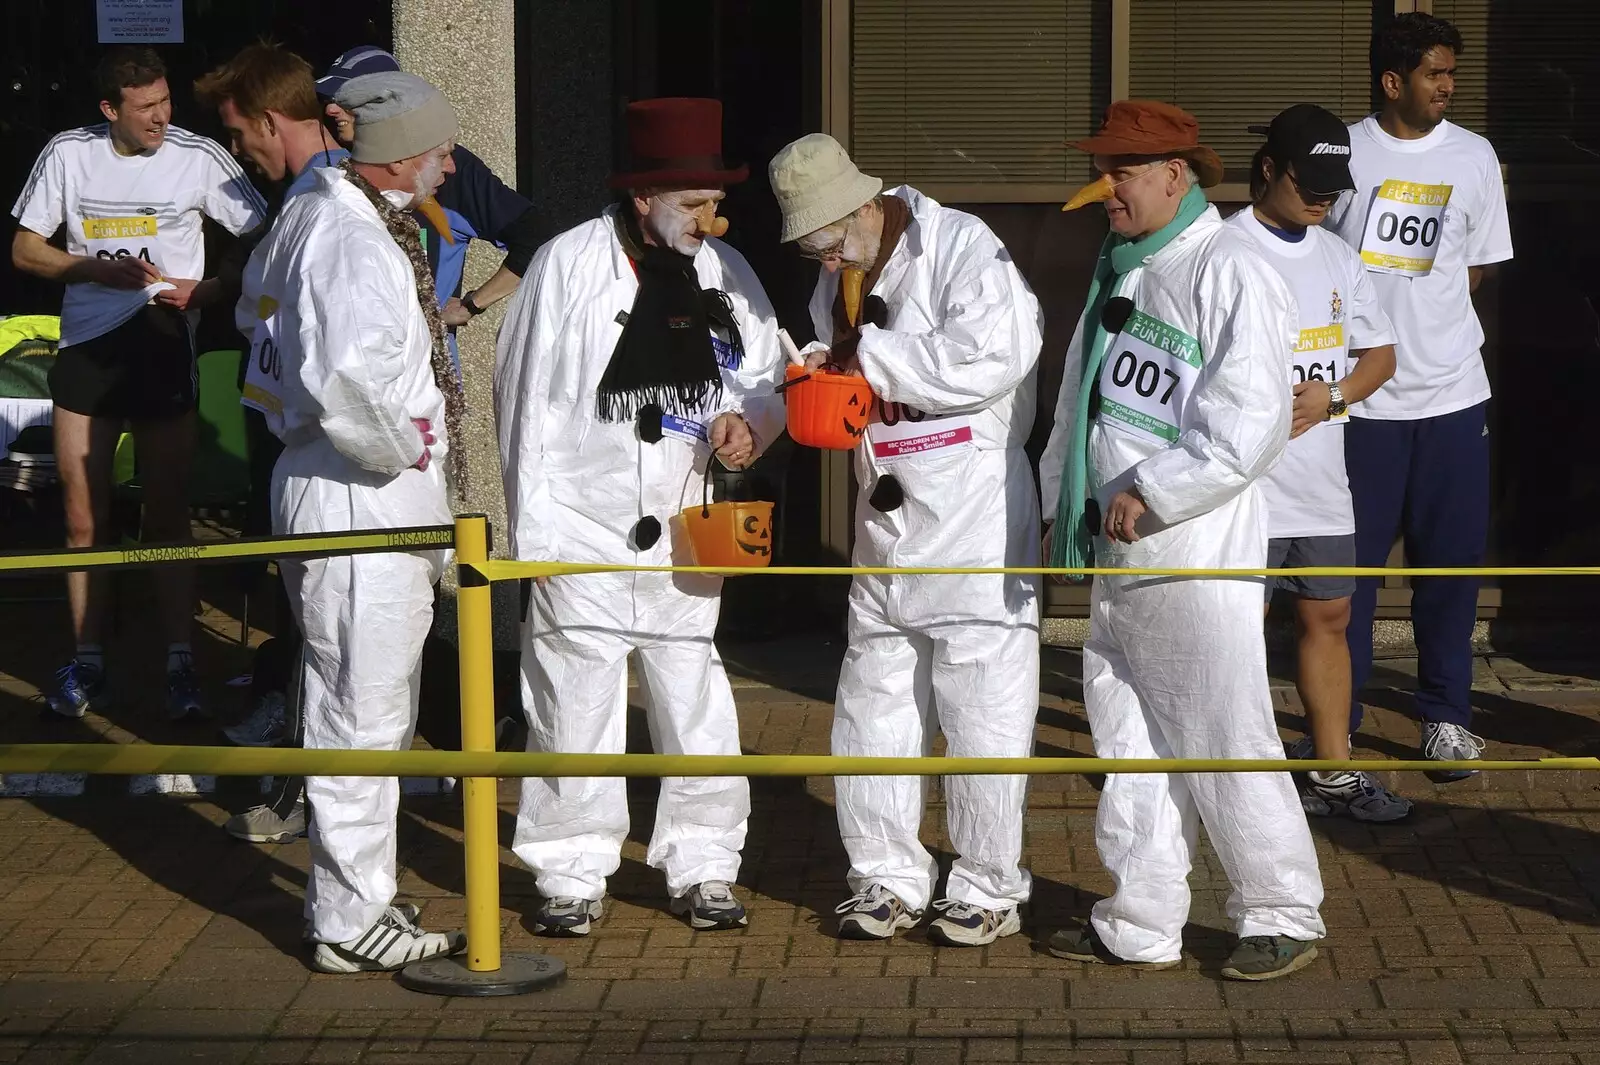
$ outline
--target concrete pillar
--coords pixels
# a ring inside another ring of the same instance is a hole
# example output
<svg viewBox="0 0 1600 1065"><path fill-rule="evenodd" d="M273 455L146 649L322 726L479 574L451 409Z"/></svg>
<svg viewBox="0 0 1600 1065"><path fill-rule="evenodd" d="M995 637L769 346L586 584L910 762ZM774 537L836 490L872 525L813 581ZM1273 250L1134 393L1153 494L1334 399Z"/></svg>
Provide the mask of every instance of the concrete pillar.
<svg viewBox="0 0 1600 1065"><path fill-rule="evenodd" d="M395 0L393 8L393 49L403 69L428 79L446 94L457 110L461 125L460 140L509 185L517 185L515 15L514 0L476 0L468 5L455 0ZM452 442L466 451L471 490L465 508L490 515L496 557L505 557L507 530L492 399L495 336L503 317L503 303L459 329L457 337L469 406L464 441ZM502 648L516 647L517 585L511 581L495 585L496 645ZM463 291L470 291L494 272L503 256L490 244L474 241L467 262ZM455 581L451 571L440 594L437 630L453 640L455 630Z"/></svg>

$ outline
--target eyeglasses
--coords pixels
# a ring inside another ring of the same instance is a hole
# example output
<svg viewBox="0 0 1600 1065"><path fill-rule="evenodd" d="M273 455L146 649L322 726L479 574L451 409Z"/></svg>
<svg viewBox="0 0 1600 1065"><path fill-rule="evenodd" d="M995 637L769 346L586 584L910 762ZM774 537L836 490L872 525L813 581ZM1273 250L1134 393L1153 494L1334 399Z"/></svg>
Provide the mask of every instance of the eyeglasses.
<svg viewBox="0 0 1600 1065"><path fill-rule="evenodd" d="M820 261L838 258L842 258L845 244L849 237L854 220L853 216L846 224L842 233L838 239L822 249L809 248L803 244L797 245L797 250L803 258Z"/></svg>

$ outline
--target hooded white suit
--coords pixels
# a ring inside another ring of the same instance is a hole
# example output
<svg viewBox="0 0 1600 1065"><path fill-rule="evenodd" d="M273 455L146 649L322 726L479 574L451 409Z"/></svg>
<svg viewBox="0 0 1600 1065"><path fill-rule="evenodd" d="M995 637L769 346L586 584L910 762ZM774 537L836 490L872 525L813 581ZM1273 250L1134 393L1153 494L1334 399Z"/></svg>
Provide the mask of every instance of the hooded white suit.
<svg viewBox="0 0 1600 1065"><path fill-rule="evenodd" d="M1125 276L1114 293L1131 299L1139 312L1198 341L1198 365L1167 364L1127 339L1131 332L1158 333L1129 324L1110 344L1101 381L1102 406L1088 436L1088 488L1101 513L1117 492L1137 486L1148 507L1132 544L1111 541L1096 531L1096 565L1108 567L1261 568L1267 560L1267 513L1257 481L1273 465L1288 440L1290 400L1287 372L1298 325L1294 300L1283 280L1209 206L1187 229ZM1282 758L1265 669L1261 579L1214 580L1099 577L1093 587L1090 636L1083 653L1085 700L1098 756L1110 758ZM1323 894L1312 841L1289 774L1110 775L1099 802L1095 839L1117 891L1094 906L1092 924L1106 946L1125 961L1177 960L1190 900L1187 880L1201 820L1234 887L1225 907L1240 937L1278 935L1309 941L1325 934L1318 910ZM1055 516L1089 330L1081 319L1069 349L1053 431L1040 467L1045 514ZM1171 441L1136 427L1146 410L1160 412L1159 399L1169 399Z"/></svg>
<svg viewBox="0 0 1600 1065"><path fill-rule="evenodd" d="M1035 414L1035 370L1043 331L1040 307L1000 241L981 221L902 186L888 192L909 204L912 217L869 295L883 299L889 312L885 327L863 326L858 348L861 371L887 408L890 426L877 421L855 453L858 482L854 565L992 567L1038 564L1039 518L1030 463L1023 449ZM1038 581L1027 576L856 576L849 600L848 648L837 690L832 746L835 755L918 756L928 753L937 727L945 733L950 756L1022 757L1032 753L1039 689ZM854 892L881 882L914 911L928 906L938 869L917 836L925 801L925 777L843 777L836 780L837 810ZM948 777L949 832L958 852L945 895L987 909L1002 909L1027 900L1031 879L1019 866L1026 777ZM831 338L838 273L822 271L810 307L818 337ZM891 473L903 489L904 505L883 513L869 503L875 483Z"/></svg>
<svg viewBox="0 0 1600 1065"><path fill-rule="evenodd" d="M783 366L772 308L755 274L739 253L715 238L706 240L694 260L700 285L727 292L744 343L744 358L737 370L724 368L721 406L700 413L653 444L641 440L635 420L612 424L597 417L597 392L639 288L635 273L617 235L614 208L541 247L513 300L497 344L496 409L514 555L522 560L662 565L690 563L669 519L699 501L711 449L700 436L722 412L742 412L762 448L783 431L783 401L774 394ZM625 750L628 654L637 650L655 749L668 754L739 754L739 731L732 691L713 643L722 579L695 575L610 573L557 577L534 587L524 629L522 695L529 722L530 751L619 753ZM629 823L624 780L527 778L523 785L513 850L533 871L542 894L598 900L617 866ZM673 898L705 880L735 881L750 805L744 778L663 778L648 863L664 871ZM647 515L660 522L661 538L644 550L632 539L636 524Z"/></svg>
<svg viewBox="0 0 1600 1065"><path fill-rule="evenodd" d="M269 370L251 374L252 398L286 446L272 474L273 532L282 535L448 524L451 519L445 481L444 400L430 366L431 338L418 298L412 266L364 195L337 169L321 169L315 189L289 201L257 255L263 304L251 355ZM370 554L279 562L305 643L305 747L395 750L409 746L416 719L422 649L432 621L434 587L448 552ZM306 904L316 940L338 944L360 935L375 923L395 896L395 824L399 786L395 778L307 777L312 868ZM416 418L430 420L436 441L427 470L414 468L425 449Z"/></svg>

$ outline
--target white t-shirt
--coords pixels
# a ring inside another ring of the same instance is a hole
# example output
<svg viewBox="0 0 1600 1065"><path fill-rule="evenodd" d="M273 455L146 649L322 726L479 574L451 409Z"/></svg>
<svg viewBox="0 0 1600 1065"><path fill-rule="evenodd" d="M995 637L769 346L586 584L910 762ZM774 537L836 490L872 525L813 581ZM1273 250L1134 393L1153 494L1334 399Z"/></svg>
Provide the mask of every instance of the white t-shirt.
<svg viewBox="0 0 1600 1065"><path fill-rule="evenodd" d="M1325 224L1360 254L1397 333L1397 373L1378 392L1350 410L1354 417L1391 420L1413 420L1451 413L1485 401L1492 394L1480 352L1484 334L1471 300L1467 268L1509 260L1513 254L1499 160L1487 139L1445 121L1424 137L1405 141L1388 135L1373 116L1351 126L1351 169L1357 188L1336 202Z"/></svg>
<svg viewBox="0 0 1600 1065"><path fill-rule="evenodd" d="M49 142L34 166L12 212L22 226L48 239L65 223L67 230L66 250L72 255L111 258L135 255L155 265L164 278L204 279L203 215L211 218L237 236L254 229L266 218L266 204L228 152L212 140L169 125L162 145L156 151L135 156L119 156L112 144L107 123L63 132ZM79 344L111 331L132 317L165 283L157 282L141 290L116 289L92 283L67 284L63 300L61 348Z"/></svg>
<svg viewBox="0 0 1600 1065"><path fill-rule="evenodd" d="M1287 241L1262 224L1248 205L1230 218L1227 223L1247 233L1293 290L1299 310L1299 336L1289 373L1292 384L1307 380L1340 381L1350 372L1349 352L1394 343L1396 338L1367 271L1356 254L1335 235L1313 227L1297 242ZM1270 538L1348 535L1356 531L1345 461L1343 420L1329 420L1292 439L1271 471L1260 482L1267 501Z"/></svg>

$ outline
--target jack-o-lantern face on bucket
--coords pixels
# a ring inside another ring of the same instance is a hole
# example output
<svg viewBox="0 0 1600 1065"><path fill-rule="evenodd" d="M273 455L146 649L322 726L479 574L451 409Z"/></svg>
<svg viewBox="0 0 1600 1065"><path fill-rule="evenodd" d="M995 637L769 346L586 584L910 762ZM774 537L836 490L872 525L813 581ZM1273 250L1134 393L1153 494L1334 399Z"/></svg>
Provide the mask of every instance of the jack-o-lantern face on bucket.
<svg viewBox="0 0 1600 1065"><path fill-rule="evenodd" d="M770 557L770 521L765 520L759 515L751 513L743 516L740 532L735 536L735 541L745 554Z"/></svg>
<svg viewBox="0 0 1600 1065"><path fill-rule="evenodd" d="M866 430L870 415L870 398L863 402L864 397L858 392L852 392L846 400L846 409L842 418L842 424L845 431L855 438L860 438ZM859 419L856 423L852 423L852 418Z"/></svg>

